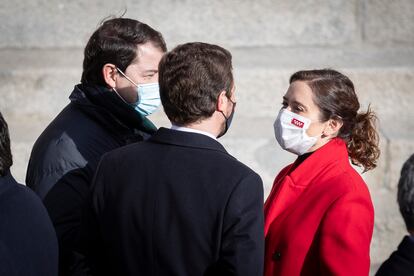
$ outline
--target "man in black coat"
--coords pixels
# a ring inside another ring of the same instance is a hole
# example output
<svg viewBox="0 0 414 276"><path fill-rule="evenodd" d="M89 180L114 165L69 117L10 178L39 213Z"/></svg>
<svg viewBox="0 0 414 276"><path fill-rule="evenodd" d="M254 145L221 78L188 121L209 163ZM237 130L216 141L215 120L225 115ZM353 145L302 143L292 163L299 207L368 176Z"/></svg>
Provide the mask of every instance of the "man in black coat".
<svg viewBox="0 0 414 276"><path fill-rule="evenodd" d="M173 125L171 129L161 128L147 141L130 145L104 155L97 170L93 185L93 211L100 234L100 241L96 239L92 248L97 249L99 275L192 275L242 275L251 276L262 275L264 247L263 212L263 189L261 179L255 172L232 157L217 140L229 128L236 104L230 52L218 46L201 43L189 43L177 47L162 58L159 68L160 95L165 112Z"/></svg>
<svg viewBox="0 0 414 276"><path fill-rule="evenodd" d="M7 124L0 112L0 220L0 275L9 276L56 276L58 272L58 246L55 231L46 210L41 201L36 194L28 188L16 182L10 172L10 168L13 162L10 147L10 142Z"/></svg>
<svg viewBox="0 0 414 276"><path fill-rule="evenodd" d="M383 263L376 274L378 276L410 276L414 275L414 153L404 164L402 169L398 187L398 200L400 211L404 219L409 235L404 237L396 251L392 253L388 260Z"/></svg>
<svg viewBox="0 0 414 276"><path fill-rule="evenodd" d="M34 145L28 166L26 182L43 200L56 229L60 250L60 275L83 275L86 270L82 257L75 249L83 209L90 192L90 184L99 160L104 153L136 141L142 141L148 138L156 131L155 126L145 117L157 109L160 104L158 84L158 63L167 49L161 34L147 25L135 20L123 18L115 18L106 21L93 33L85 48L81 84L76 85L69 98L70 102L42 133Z"/></svg>

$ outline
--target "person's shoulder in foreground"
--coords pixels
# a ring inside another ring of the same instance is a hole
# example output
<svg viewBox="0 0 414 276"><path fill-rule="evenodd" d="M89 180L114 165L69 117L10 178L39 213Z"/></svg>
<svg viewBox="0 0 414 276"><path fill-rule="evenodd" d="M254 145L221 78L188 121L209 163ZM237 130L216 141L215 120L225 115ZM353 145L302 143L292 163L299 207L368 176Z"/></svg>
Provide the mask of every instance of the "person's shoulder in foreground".
<svg viewBox="0 0 414 276"><path fill-rule="evenodd" d="M263 189L260 177L250 169L229 155L217 139L225 134L230 126L235 109L236 101L230 53L219 46L203 43L187 43L177 47L163 57L159 66L160 95L164 110L172 124L171 129L161 128L146 142L127 146L107 154L102 159L94 178L93 205L106 248L115 248L118 252L111 252L112 256L118 255L109 266L114 271L128 275L145 274L155 270L164 275L261 275L263 267L264 241L263 222ZM115 244L128 244L128 248L119 248ZM124 234L118 237L112 232Z"/></svg>
<svg viewBox="0 0 414 276"><path fill-rule="evenodd" d="M398 200L399 208L406 225L407 230L410 234L403 238L398 247L384 263L380 267L376 274L378 276L397 276L414 275L414 153L404 164L402 168L398 185Z"/></svg>
<svg viewBox="0 0 414 276"><path fill-rule="evenodd" d="M10 168L12 164L12 157L10 149L10 143L7 125L0 112L0 217L2 222L0 224L0 275L15 276L53 276L57 275L58 256L58 248L56 235L49 217L46 210L38 196L28 188L16 182L10 172Z"/></svg>
<svg viewBox="0 0 414 276"><path fill-rule="evenodd" d="M6 176L0 178L0 216L2 219L2 226L0 226L0 266L0 275L39 275L37 276L57 275L58 252L58 248L56 236L54 229L47 212L40 199L33 191L23 185L17 183L9 172Z"/></svg>

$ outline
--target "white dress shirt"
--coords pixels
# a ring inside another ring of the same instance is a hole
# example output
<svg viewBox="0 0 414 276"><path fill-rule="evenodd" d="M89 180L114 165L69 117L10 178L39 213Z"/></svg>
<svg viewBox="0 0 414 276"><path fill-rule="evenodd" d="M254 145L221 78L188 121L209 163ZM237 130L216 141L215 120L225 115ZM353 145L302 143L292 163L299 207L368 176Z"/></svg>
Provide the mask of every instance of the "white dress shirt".
<svg viewBox="0 0 414 276"><path fill-rule="evenodd" d="M218 139L212 134L208 132L203 131L181 126L178 126L174 124L172 124L171 129L180 131L196 133L200 134L205 135L216 140Z"/></svg>

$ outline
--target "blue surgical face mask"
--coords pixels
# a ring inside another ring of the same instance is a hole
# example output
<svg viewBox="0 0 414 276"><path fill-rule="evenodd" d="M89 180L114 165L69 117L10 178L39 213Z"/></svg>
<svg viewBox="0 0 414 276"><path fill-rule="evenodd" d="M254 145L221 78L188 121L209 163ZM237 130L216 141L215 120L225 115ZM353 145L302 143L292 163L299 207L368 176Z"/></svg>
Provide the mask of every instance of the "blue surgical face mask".
<svg viewBox="0 0 414 276"><path fill-rule="evenodd" d="M117 68L117 71L125 77L129 81L136 86L137 96L137 102L133 103L127 103L136 109L136 111L145 116L147 116L153 113L157 110L161 103L159 92L159 84L157 83L137 84L124 74L121 70Z"/></svg>

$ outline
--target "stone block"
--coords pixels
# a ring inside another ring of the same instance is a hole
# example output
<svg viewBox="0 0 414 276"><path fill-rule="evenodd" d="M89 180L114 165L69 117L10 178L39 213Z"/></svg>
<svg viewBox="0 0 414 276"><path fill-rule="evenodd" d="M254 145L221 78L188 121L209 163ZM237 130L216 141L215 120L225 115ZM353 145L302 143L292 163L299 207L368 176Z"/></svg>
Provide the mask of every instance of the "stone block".
<svg viewBox="0 0 414 276"><path fill-rule="evenodd" d="M0 48L34 48L50 48L83 47L90 36L102 19L110 15L120 15L126 9L126 16L146 22L163 33L170 48L179 43L191 41L206 41L236 47L246 47L276 45L288 46L295 45L341 45L351 42L357 38L358 30L356 13L358 0L342 0L331 1L325 0L308 0L297 2L278 0L245 1L241 0L223 1L182 0L168 1L138 1L126 0L117 2L105 0L84 1L80 0L65 2L38 0L24 0L17 2L3 1L0 5L0 31L2 35L0 42Z"/></svg>
<svg viewBox="0 0 414 276"><path fill-rule="evenodd" d="M361 111L365 111L370 103L372 108L376 112L379 120L379 128L386 138L393 139L412 138L414 126L413 114L414 98L414 92L412 88L414 85L414 66L407 68L373 68L368 70L360 69L345 70L355 85L358 96L361 103Z"/></svg>
<svg viewBox="0 0 414 276"><path fill-rule="evenodd" d="M3 84L0 87L0 110L4 113L17 116L24 114L27 115L53 117L69 102L68 98L75 84L79 83L82 70L82 58L81 49L76 50L60 50L50 51L28 50L24 51L14 50L6 50L0 51L0 57L2 61L2 67L0 70L0 80Z"/></svg>
<svg viewBox="0 0 414 276"><path fill-rule="evenodd" d="M225 146L229 153L236 157L238 160L247 165L261 176L263 182L265 198L266 199L272 187L274 179L280 170L290 163L295 159L294 155L281 149L274 137L273 124L274 118L259 117L253 118L243 116L243 114L235 115L231 127L226 135L220 138L220 142Z"/></svg>
<svg viewBox="0 0 414 276"><path fill-rule="evenodd" d="M20 72L8 74L0 74L0 80L4 83L0 90L0 96L2 100L0 103L0 110L10 114L32 114L30 115L40 114L44 116L50 116L54 117L69 101L68 97L72 91L74 86L79 80L79 72L72 73L68 70L65 72L42 72L22 74Z"/></svg>
<svg viewBox="0 0 414 276"><path fill-rule="evenodd" d="M403 237L407 234L403 220L399 212L396 200L396 193L387 192L381 191L374 191L370 194L373 197L375 210L375 219L373 239L371 245L371 261L373 266L377 267L390 256L393 251L396 250Z"/></svg>
<svg viewBox="0 0 414 276"><path fill-rule="evenodd" d="M0 30L2 34L2 38L0 41L0 48L56 48L84 46L87 40L102 20L106 17L116 14L121 14L124 7L123 3L105 0L84 1L80 0L63 2L59 1L35 0L25 0L16 2L6 1L2 1L0 5Z"/></svg>
<svg viewBox="0 0 414 276"><path fill-rule="evenodd" d="M22 114L17 115L13 114L5 113L0 109L8 125L11 143L11 147L13 158L13 165L11 168L11 172L18 182L24 184L28 162L30 157L31 150L35 141L50 122L53 117L49 116L30 115Z"/></svg>
<svg viewBox="0 0 414 276"><path fill-rule="evenodd" d="M25 179L26 173L31 151L31 149L33 145L32 143L21 143L13 141L12 140L12 144L11 148L13 156L13 161L14 161L13 165L10 170L12 174L16 180L18 182L25 185Z"/></svg>
<svg viewBox="0 0 414 276"><path fill-rule="evenodd" d="M366 0L365 5L363 22L364 30L363 30L366 41L370 43L379 44L382 46L387 45L402 45L404 44L412 46L414 45L414 1L410 0L397 0L393 1L383 0Z"/></svg>
<svg viewBox="0 0 414 276"><path fill-rule="evenodd" d="M372 260L378 264L387 259L390 254L396 249L402 238L406 233L405 226L398 207L397 198L397 187L401 169L403 164L414 151L414 141L411 139L387 139L381 135L381 156L378 163L378 167L373 170L362 175L368 185L375 208L375 221L373 241L371 247L371 254Z"/></svg>

